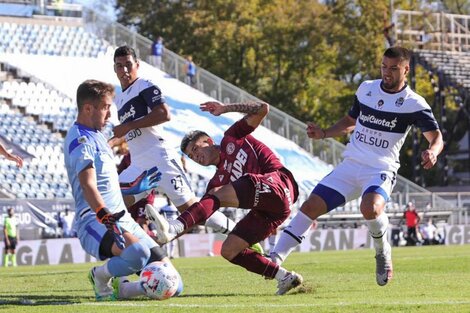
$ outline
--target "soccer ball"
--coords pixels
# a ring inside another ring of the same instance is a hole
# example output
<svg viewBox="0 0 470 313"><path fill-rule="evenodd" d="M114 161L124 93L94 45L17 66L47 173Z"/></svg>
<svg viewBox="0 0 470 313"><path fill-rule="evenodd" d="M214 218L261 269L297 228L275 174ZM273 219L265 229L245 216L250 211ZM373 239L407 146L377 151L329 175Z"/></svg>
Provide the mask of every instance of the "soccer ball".
<svg viewBox="0 0 470 313"><path fill-rule="evenodd" d="M145 292L148 297L159 300L164 300L174 296L178 289L180 282L180 278L179 274L174 267L170 264L163 262L154 262L147 265L141 272L140 277L140 281L141 285Z"/></svg>

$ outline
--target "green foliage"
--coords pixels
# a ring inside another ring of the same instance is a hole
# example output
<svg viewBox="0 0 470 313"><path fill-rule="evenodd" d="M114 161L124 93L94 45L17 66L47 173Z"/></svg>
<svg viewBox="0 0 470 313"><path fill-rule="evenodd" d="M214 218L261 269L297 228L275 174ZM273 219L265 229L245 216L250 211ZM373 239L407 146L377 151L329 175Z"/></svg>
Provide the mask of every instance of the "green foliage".
<svg viewBox="0 0 470 313"><path fill-rule="evenodd" d="M325 127L346 113L355 90L360 79L379 77L378 65L384 46L383 34L384 16L388 9L388 1L365 1L343 0L326 5L314 0L304 0L188 1L142 1L117 0L117 6L120 12L119 21L125 24L135 26L139 32L150 38L162 36L168 48L182 55L191 54L198 65L302 120L315 120Z"/></svg>
<svg viewBox="0 0 470 313"><path fill-rule="evenodd" d="M470 292L470 250L467 245L456 246L403 247L394 249L394 278L386 287L378 287L375 282L375 262L372 249L302 253L293 253L285 263L285 267L301 273L306 281L300 289L283 296L275 296L276 282L258 276L228 262L220 257L190 258L174 259L174 263L182 275L185 287L182 296L163 301L157 301L144 298L113 302L95 302L91 286L87 279L87 272L93 264L66 264L54 266L22 266L15 268L0 268L0 311L37 313L54 312L95 312L106 313L129 312L149 313L160 312L270 312L359 312L363 313L376 312L470 312L470 303L468 296Z"/></svg>
<svg viewBox="0 0 470 313"><path fill-rule="evenodd" d="M467 0L442 0L443 5L446 10L450 13L456 14L469 15L470 13L470 2Z"/></svg>
<svg viewBox="0 0 470 313"><path fill-rule="evenodd" d="M139 0L117 0L120 23L133 26L145 36L150 38L163 37L167 47L181 55L192 55L196 64L273 105L304 122L313 121L323 127L327 127L346 114L352 104L354 93L360 82L366 79L380 78L380 64L385 45L383 28L391 22L390 1L386 0L373 1L355 0L322 1L314 0L182 0L178 1L170 0L149 1ZM417 90L432 104L434 96L427 73L418 69ZM419 10L427 1L394 0L394 7L407 10ZM411 175L411 157L420 157L410 155L411 144L408 139L404 149L402 173ZM466 11L469 4L458 0L442 2L449 10ZM430 175L437 181L438 176L432 170ZM433 109L437 117L440 113L437 107ZM450 111L450 118L457 111ZM344 142L348 138L337 138Z"/></svg>

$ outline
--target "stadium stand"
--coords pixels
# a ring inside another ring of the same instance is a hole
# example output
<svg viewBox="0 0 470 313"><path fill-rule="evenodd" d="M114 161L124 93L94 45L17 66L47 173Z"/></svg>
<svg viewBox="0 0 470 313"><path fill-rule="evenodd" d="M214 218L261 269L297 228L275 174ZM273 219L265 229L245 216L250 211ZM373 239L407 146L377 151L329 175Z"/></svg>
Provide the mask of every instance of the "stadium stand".
<svg viewBox="0 0 470 313"><path fill-rule="evenodd" d="M29 122L23 126L23 122L19 123L21 129L18 134L10 134L8 117L1 126L10 139L22 144L27 151L36 156L24 170L2 167L0 172L8 181L7 188L19 198L71 198L63 168L61 135L74 120L76 112L73 96L76 86L93 72L92 77L117 84L111 69L113 46L107 42L117 42L106 37L99 37L105 30L97 30L95 25L82 25L78 22L67 22L20 18L1 18L0 23L0 54L4 63L15 71L30 74L17 76L12 80L3 80L0 90L0 97L3 101L2 107L8 116L17 116ZM331 164L336 164L342 149L339 143L328 140L314 147L305 135L303 123L274 110L263 125L290 140L281 140L264 127L261 134L272 139L272 144L287 164L292 167L297 179L301 182L302 194L298 204L306 197L316 182L331 169ZM144 72L156 78L164 91L169 93L168 100L175 109L174 116L176 126L168 126L175 143L182 135L182 129L195 128L199 125L207 125L220 135L220 124L227 124L229 120L216 122L202 118L197 114L196 104L207 99L206 95L179 82L177 72L170 72L171 76L143 63ZM428 203L429 199L439 207L454 207L449 202L441 200L424 189L401 178L391 204L392 212L402 210L401 205L410 200L408 192L414 191ZM208 94L222 101L235 101L255 98L239 91L236 87L230 85L222 91L219 83L211 83L208 79L215 79L207 73L208 80L204 79L204 72L201 68L198 87ZM204 191L206 178L212 174L189 163L194 188L199 196ZM357 202L351 202L330 215L328 221L342 221L342 213L358 212ZM179 58L164 60L168 69L178 68ZM309 155L313 150L318 151L318 158ZM301 150L293 141L306 149ZM60 71L67 67L66 75ZM165 57L171 58L171 51ZM187 125L188 120L195 124ZM145 60L145 54L140 56Z"/></svg>
<svg viewBox="0 0 470 313"><path fill-rule="evenodd" d="M31 4L25 3L25 1L20 1L23 3L0 3L0 11L2 15L12 16L23 17L32 17L35 9L35 6Z"/></svg>
<svg viewBox="0 0 470 313"><path fill-rule="evenodd" d="M441 111L444 138L447 146L458 146L458 151L444 154L442 158L447 169L442 178L444 186L452 179L451 185L470 185L470 164L464 161L470 159L470 151L468 147L468 131L462 135L461 130L469 127L467 121L470 117L470 15L450 14L443 12L431 12L395 10L393 18L395 25L395 36L396 42L413 48L416 56L415 63L421 65L427 70L435 92L435 99L434 108ZM446 100L450 96L459 108L455 118L451 119L446 113Z"/></svg>

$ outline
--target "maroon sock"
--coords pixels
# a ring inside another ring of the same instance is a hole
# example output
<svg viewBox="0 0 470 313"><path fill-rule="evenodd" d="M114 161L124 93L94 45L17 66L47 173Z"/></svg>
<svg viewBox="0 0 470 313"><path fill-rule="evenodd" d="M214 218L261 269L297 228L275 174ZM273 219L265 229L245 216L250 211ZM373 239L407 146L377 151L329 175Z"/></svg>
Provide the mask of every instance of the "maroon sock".
<svg viewBox="0 0 470 313"><path fill-rule="evenodd" d="M195 225L205 221L216 211L220 208L220 200L216 196L212 195L205 195L200 201L195 203L182 213L177 219L185 225L185 230L190 228Z"/></svg>
<svg viewBox="0 0 470 313"><path fill-rule="evenodd" d="M273 262L269 259L250 249L245 249L230 261L232 263L240 266L251 272L256 273L268 278L274 278L280 266Z"/></svg>

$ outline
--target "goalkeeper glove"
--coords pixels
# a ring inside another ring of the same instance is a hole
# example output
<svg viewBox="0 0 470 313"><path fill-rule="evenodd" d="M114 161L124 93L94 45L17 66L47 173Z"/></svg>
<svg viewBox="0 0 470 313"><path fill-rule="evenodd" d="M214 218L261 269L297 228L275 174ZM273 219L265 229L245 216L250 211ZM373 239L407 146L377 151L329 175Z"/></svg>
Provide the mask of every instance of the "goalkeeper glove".
<svg viewBox="0 0 470 313"><path fill-rule="evenodd" d="M160 184L158 184L161 179L162 174L157 167L154 167L145 171L140 175L132 182L128 183L120 183L121 191L123 195L131 195L138 194L147 190L156 188Z"/></svg>
<svg viewBox="0 0 470 313"><path fill-rule="evenodd" d="M112 214L111 214L107 208L103 207L96 211L96 217L100 223L104 224L108 231L112 233L115 242L117 246L121 249L125 249L125 241L122 235L122 231L120 227L116 222L125 214L125 210Z"/></svg>

